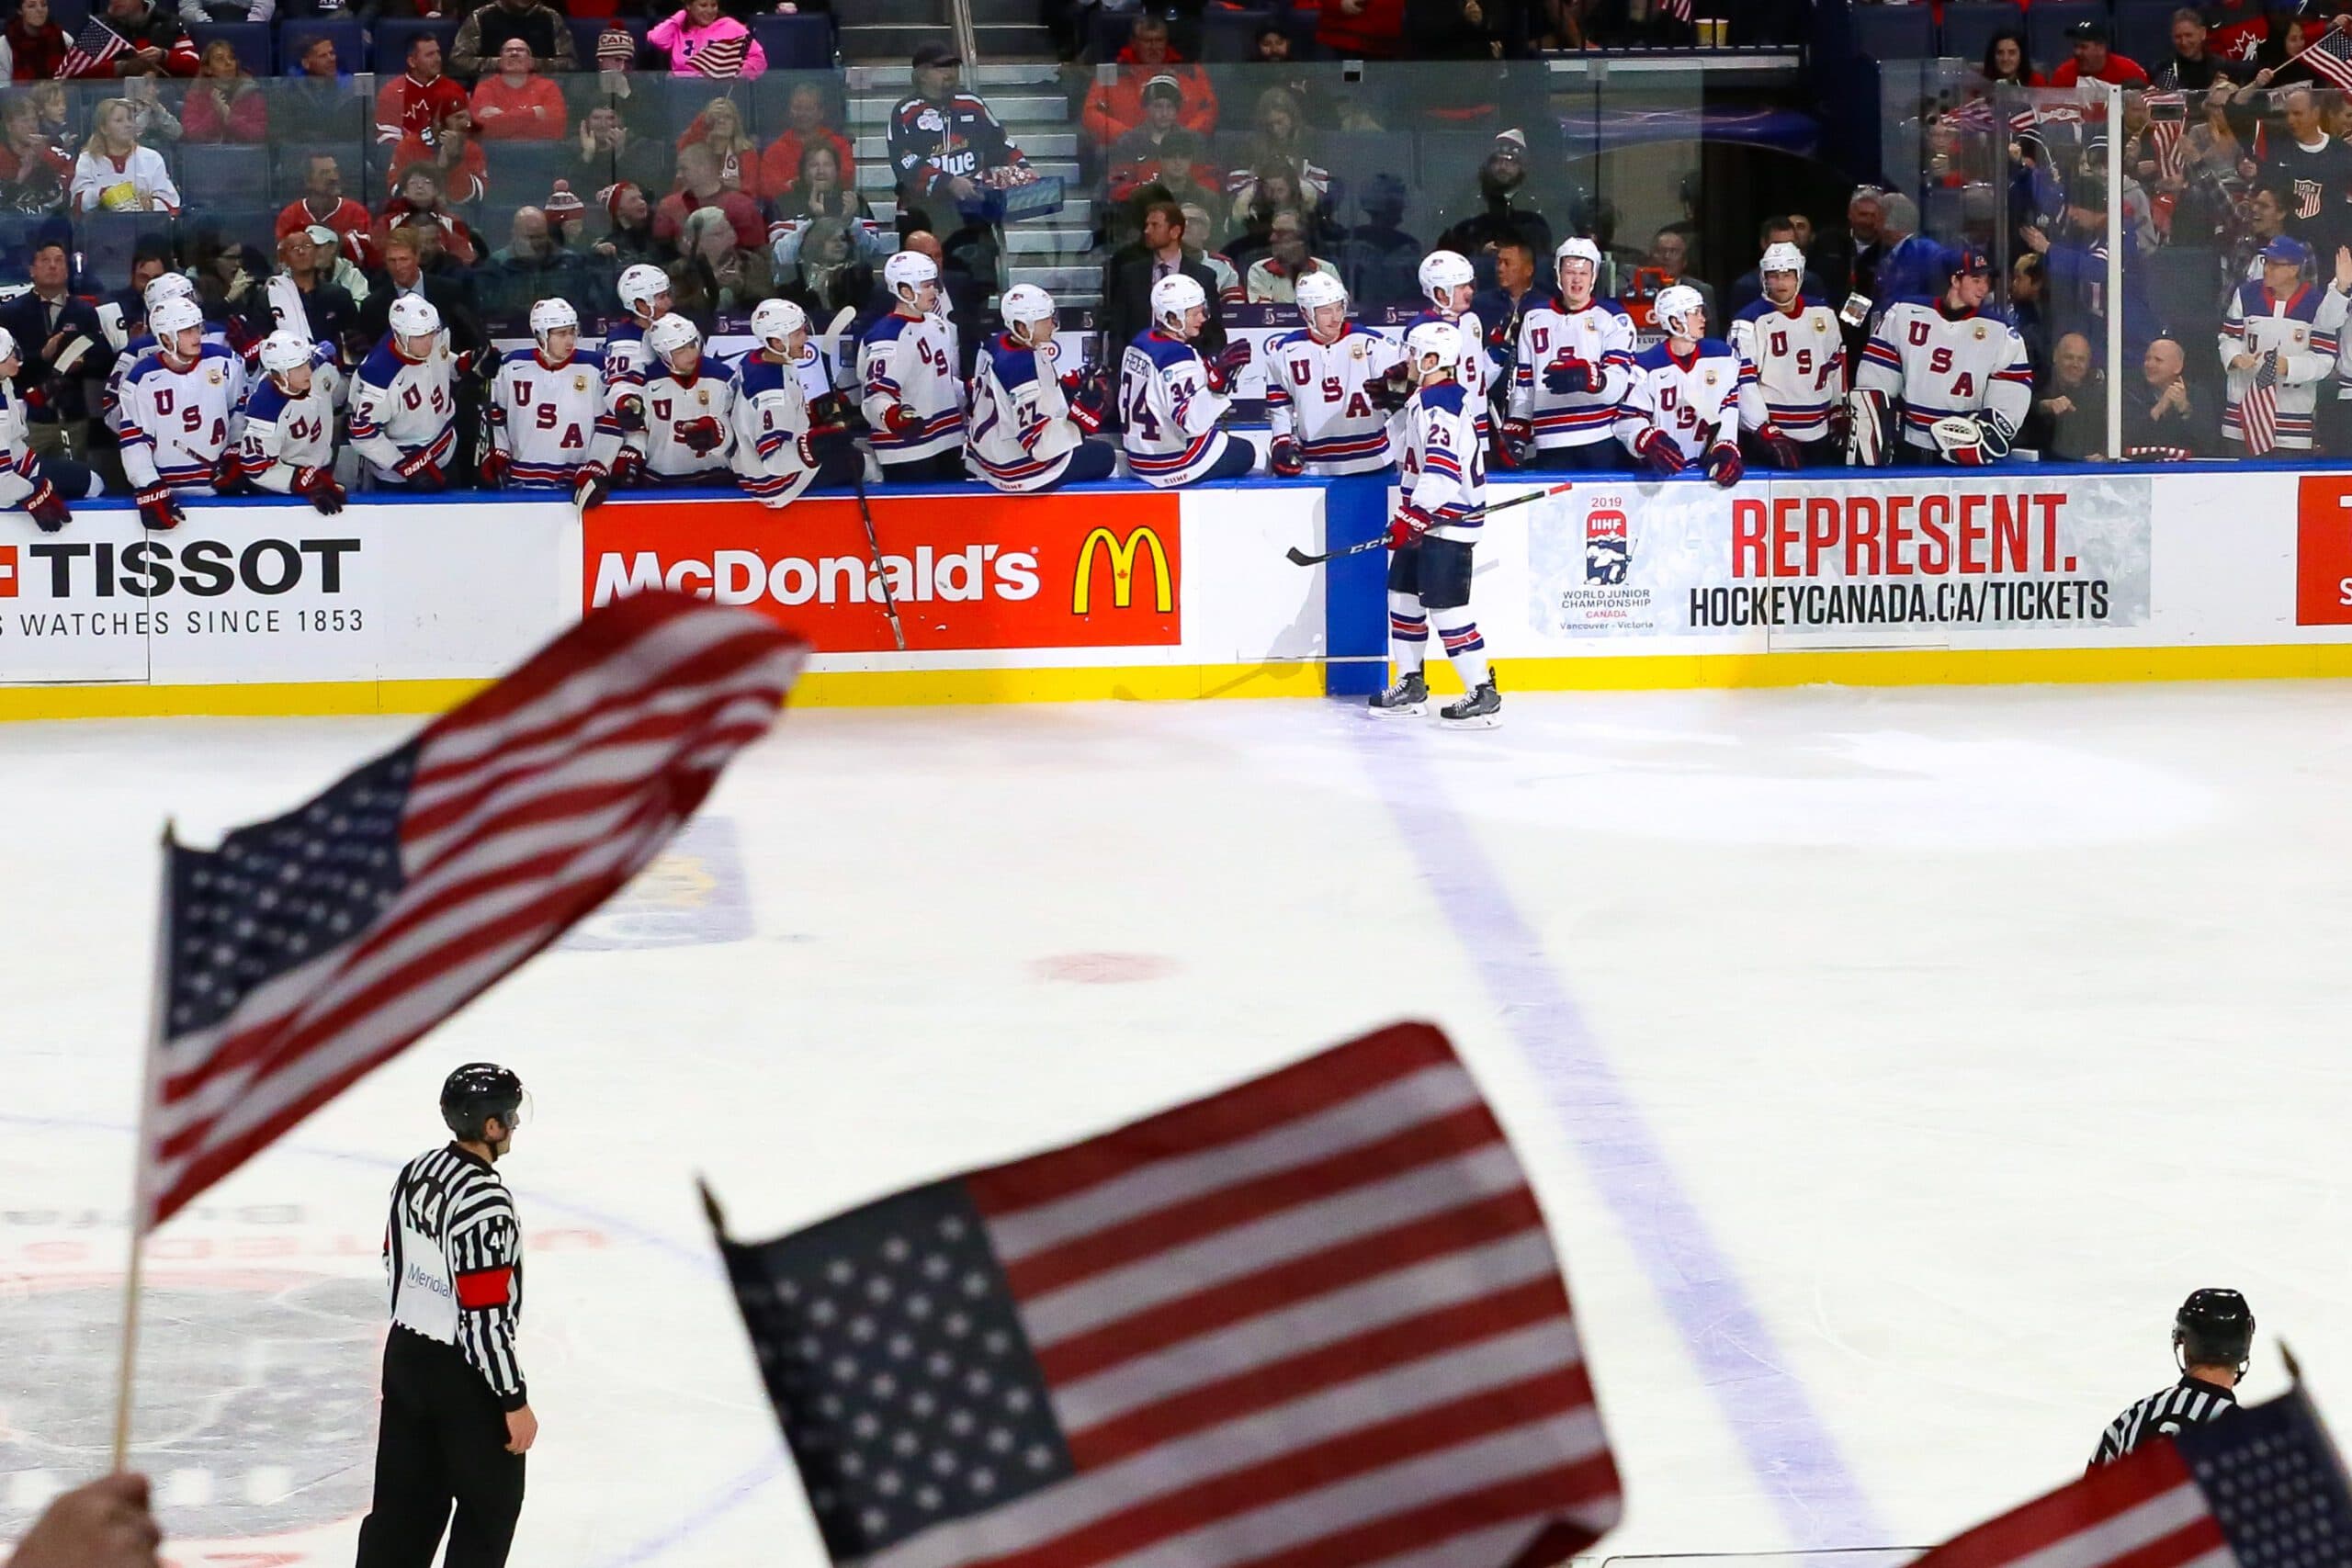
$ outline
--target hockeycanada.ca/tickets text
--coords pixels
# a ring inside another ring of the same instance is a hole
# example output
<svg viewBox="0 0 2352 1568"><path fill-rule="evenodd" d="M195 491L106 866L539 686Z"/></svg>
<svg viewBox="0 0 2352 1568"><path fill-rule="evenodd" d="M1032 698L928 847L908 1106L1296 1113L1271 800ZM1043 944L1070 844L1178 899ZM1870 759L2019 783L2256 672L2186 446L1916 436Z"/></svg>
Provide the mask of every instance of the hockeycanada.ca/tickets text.
<svg viewBox="0 0 2352 1568"><path fill-rule="evenodd" d="M2109 585L2105 579L1844 584L1761 584L1690 589L1689 615L1692 630L1753 627L1789 628L1893 626L1912 624L1975 625L2101 622L2109 619Z"/></svg>

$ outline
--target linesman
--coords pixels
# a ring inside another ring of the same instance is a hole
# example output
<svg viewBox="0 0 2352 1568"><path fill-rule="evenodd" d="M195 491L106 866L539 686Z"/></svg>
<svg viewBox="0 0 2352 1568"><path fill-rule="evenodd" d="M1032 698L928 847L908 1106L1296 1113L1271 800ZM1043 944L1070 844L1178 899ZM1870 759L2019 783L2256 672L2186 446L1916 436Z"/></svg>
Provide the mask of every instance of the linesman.
<svg viewBox="0 0 2352 1568"><path fill-rule="evenodd" d="M478 1062L457 1068L444 1083L440 1109L454 1141L409 1162L395 1179L385 1244L392 1319L384 1354L382 1399L373 1504L360 1531L356 1568L429 1568L446 1528L449 1540L446 1568L503 1568L525 1495L525 1456L537 1431L514 1346L522 1294L520 1233L507 1189L493 1168L526 1117L528 1104L517 1076L503 1067Z"/></svg>
<svg viewBox="0 0 2352 1568"><path fill-rule="evenodd" d="M2177 1314L2173 1336L2175 1359L2183 1374L2177 1383L2142 1400L2120 1415L2104 1431L2089 1468L2095 1469L2115 1462L2144 1444L2225 1416L2238 1409L2234 1390L2247 1370L2256 1321L2243 1295L2231 1289L2202 1289L2192 1292Z"/></svg>

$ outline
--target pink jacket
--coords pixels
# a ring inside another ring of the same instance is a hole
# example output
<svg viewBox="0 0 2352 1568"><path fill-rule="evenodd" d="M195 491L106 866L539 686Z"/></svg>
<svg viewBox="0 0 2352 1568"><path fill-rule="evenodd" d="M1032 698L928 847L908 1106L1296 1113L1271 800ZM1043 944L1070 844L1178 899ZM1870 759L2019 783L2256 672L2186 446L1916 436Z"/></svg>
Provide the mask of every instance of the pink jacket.
<svg viewBox="0 0 2352 1568"><path fill-rule="evenodd" d="M767 66L763 50L743 23L722 14L707 27L696 28L684 9L656 26L648 36L648 44L669 53L673 75L691 76L712 74L696 69L694 59L713 45L741 39L748 48L740 72L715 73L719 79L733 74L747 78L762 75Z"/></svg>

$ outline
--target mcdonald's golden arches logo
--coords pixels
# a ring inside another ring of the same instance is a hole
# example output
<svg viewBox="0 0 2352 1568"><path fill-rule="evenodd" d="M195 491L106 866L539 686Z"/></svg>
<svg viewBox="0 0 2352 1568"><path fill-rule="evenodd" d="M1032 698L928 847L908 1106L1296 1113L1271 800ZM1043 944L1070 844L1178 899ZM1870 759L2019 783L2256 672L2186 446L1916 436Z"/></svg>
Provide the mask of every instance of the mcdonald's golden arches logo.
<svg viewBox="0 0 2352 1568"><path fill-rule="evenodd" d="M1139 525L1122 538L1107 526L1095 526L1086 536L1080 547L1074 576L1071 605L1073 615L1083 616L1089 613L1097 545L1105 548L1111 567L1113 608L1126 609L1133 604L1136 556L1148 547L1152 563L1154 607L1160 615L1171 613L1175 606L1175 586L1168 553L1154 527Z"/></svg>

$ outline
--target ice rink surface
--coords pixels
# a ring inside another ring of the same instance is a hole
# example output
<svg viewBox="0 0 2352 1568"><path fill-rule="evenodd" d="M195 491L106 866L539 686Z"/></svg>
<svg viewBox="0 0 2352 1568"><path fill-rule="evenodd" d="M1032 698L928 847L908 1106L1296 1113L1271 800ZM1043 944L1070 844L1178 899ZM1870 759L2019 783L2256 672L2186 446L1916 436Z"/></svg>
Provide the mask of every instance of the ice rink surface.
<svg viewBox="0 0 2352 1568"><path fill-rule="evenodd" d="M438 1141L437 1081L462 1059L507 1061L533 1089L537 1116L503 1165L529 1236L523 1354L539 1418L517 1568L822 1562L693 1195L706 1171L742 1236L764 1235L931 1176L1081 1136L1406 1015L1449 1029L1502 1114L1552 1218L1628 1493L1614 1554L1927 1544L2075 1472L2115 1411L2169 1380L2168 1316L2191 1287L2239 1287L2262 1320L2253 1394L2282 1387L2276 1335L2300 1353L2321 1402L2352 1399L2352 1257L2343 1246L2351 836L2345 687L2317 684L1509 697L1505 729L1458 735L1299 702L797 712L734 769L688 838L605 915L231 1179L155 1238L137 1444L182 1568L348 1563L371 1464L382 1203L396 1164ZM51 1492L103 1468L161 819L196 843L293 803L412 727L408 721L185 721L0 727L0 1540L13 1538Z"/></svg>

